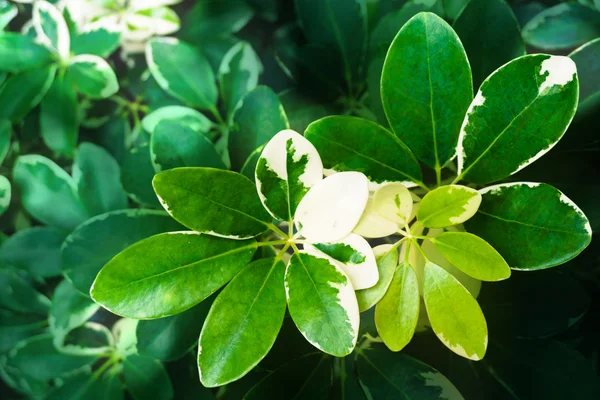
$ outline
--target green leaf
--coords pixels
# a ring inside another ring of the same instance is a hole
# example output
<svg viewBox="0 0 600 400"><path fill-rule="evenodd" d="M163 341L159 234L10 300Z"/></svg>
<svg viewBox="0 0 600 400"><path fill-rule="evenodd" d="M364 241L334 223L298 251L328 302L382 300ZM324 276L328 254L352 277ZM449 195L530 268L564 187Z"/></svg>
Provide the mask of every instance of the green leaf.
<svg viewBox="0 0 600 400"><path fill-rule="evenodd" d="M10 121L5 119L1 119L0 122L0 166L4 160L10 149L12 133L12 125Z"/></svg>
<svg viewBox="0 0 600 400"><path fill-rule="evenodd" d="M479 87L486 77L503 65L513 59L526 54L519 24L510 6L503 0L473 0L467 3L452 26L460 38L468 56L473 75L474 86Z"/></svg>
<svg viewBox="0 0 600 400"><path fill-rule="evenodd" d="M3 2L0 6L0 30L4 30L9 23L17 16L18 12L16 5L7 2Z"/></svg>
<svg viewBox="0 0 600 400"><path fill-rule="evenodd" d="M142 125L145 131L152 134L159 123L163 121L172 121L189 128L198 133L208 133L213 126L213 124L209 119L199 112L191 108L174 105L159 108L146 116L142 121Z"/></svg>
<svg viewBox="0 0 600 400"><path fill-rule="evenodd" d="M69 57L70 49L70 36L68 27L60 11L55 6L44 0L35 2L32 13L32 18L33 26L37 35L37 40L41 43L55 50L61 58L65 59Z"/></svg>
<svg viewBox="0 0 600 400"><path fill-rule="evenodd" d="M238 379L245 375L265 357L273 345L282 325L286 307L284 280L285 265L282 261L272 258L266 258L255 261L244 268L227 286L219 295L212 306L200 335L198 357L198 362L201 382L208 387L220 386Z"/></svg>
<svg viewBox="0 0 600 400"><path fill-rule="evenodd" d="M75 355L97 355L101 357L114 350L114 339L110 330L103 325L95 322L85 322L82 325L71 330L65 336L54 336L55 346L63 353Z"/></svg>
<svg viewBox="0 0 600 400"><path fill-rule="evenodd" d="M428 261L424 268L423 295L431 327L442 343L458 355L473 360L480 360L485 355L488 341L488 331L486 321L479 305L466 288L452 275L444 269Z"/></svg>
<svg viewBox="0 0 600 400"><path fill-rule="evenodd" d="M395 271L398 264L398 251L394 249L391 252L392 244L384 244L373 248L373 252L376 258L379 275L379 279L375 286L365 289L356 291L356 295L359 307L359 311L363 312L368 310L377 304L384 296L394 276Z"/></svg>
<svg viewBox="0 0 600 400"><path fill-rule="evenodd" d="M237 0L230 0L225 3L218 0L197 2L192 9L185 16L185 21L183 31L184 36L193 42L205 39L209 36L214 36L216 31L221 35L223 35L235 33L242 29L250 20L254 16L254 11L245 1Z"/></svg>
<svg viewBox="0 0 600 400"><path fill-rule="evenodd" d="M140 355L148 356L163 361L172 361L180 359L194 347L198 342L198 338L212 302L208 299L184 312L173 316L154 320L143 320L138 323L136 331L137 341L137 350Z"/></svg>
<svg viewBox="0 0 600 400"><path fill-rule="evenodd" d="M81 293L67 280L63 280L56 288L53 295L49 318L50 330L53 335L55 344L61 344L68 333L72 330L82 325L100 308L100 305L95 303L87 296Z"/></svg>
<svg viewBox="0 0 600 400"><path fill-rule="evenodd" d="M177 122L165 120L159 123L154 130L151 139L151 158L156 171L161 171L181 167L208 167L225 169L226 167L212 142L202 133L197 132L188 127Z"/></svg>
<svg viewBox="0 0 600 400"><path fill-rule="evenodd" d="M346 356L353 351L358 336L359 314L357 301L350 281L338 267L332 264L328 260L301 252L293 255L286 271L285 282L287 300L290 314L296 325L304 337L312 344L323 352L340 357Z"/></svg>
<svg viewBox="0 0 600 400"><path fill-rule="evenodd" d="M44 97L53 83L57 66L51 66L23 72L10 76L0 87L0 118L9 120L14 123L21 121Z"/></svg>
<svg viewBox="0 0 600 400"><path fill-rule="evenodd" d="M385 294L377 304L375 310L375 322L379 335L388 348L394 351L400 351L410 342L414 334L419 317L420 307L420 300L419 285L416 274L411 266L407 263L403 262L396 267L392 280Z"/></svg>
<svg viewBox="0 0 600 400"><path fill-rule="evenodd" d="M250 44L245 42L239 42L234 46L225 54L220 66L218 77L221 96L228 116L232 116L240 101L247 93L256 88L259 76L262 71L262 65L259 58Z"/></svg>
<svg viewBox="0 0 600 400"><path fill-rule="evenodd" d="M136 331L139 320L125 318L121 318L115 322L112 328L112 332L115 339L115 345L116 353L123 357L125 357L133 354L137 354L137 344Z"/></svg>
<svg viewBox="0 0 600 400"><path fill-rule="evenodd" d="M19 389L27 394L40 396L49 389L48 383L54 379L71 373L95 361L96 356L78 356L61 353L54 346L51 333L29 338L19 343L8 355L3 365L5 373L14 381L18 382Z"/></svg>
<svg viewBox="0 0 600 400"><path fill-rule="evenodd" d="M174 38L154 38L149 41L146 48L146 58L151 73L161 88L188 105L201 109L214 110L217 100L218 94L213 72L205 57L193 47Z"/></svg>
<svg viewBox="0 0 600 400"><path fill-rule="evenodd" d="M340 172L327 177L312 187L299 204L295 215L294 222L301 235L311 243L325 243L341 240L350 234L360 219L366 206L369 197L368 180L361 172Z"/></svg>
<svg viewBox="0 0 600 400"><path fill-rule="evenodd" d="M175 221L162 211L144 210L122 210L99 215L86 221L75 229L65 240L62 250L62 271L78 290L88 295L93 282L101 268L111 259L129 246L141 240L160 233L182 230L182 226Z"/></svg>
<svg viewBox="0 0 600 400"><path fill-rule="evenodd" d="M378 184L389 182L420 182L422 178L420 166L411 151L405 145L386 129L374 122L354 117L332 116L318 120L309 125L305 132L306 138L312 142L322 156L324 168L339 171L358 171L364 173L371 183L372 189L376 188Z"/></svg>
<svg viewBox="0 0 600 400"><path fill-rule="evenodd" d="M255 241L236 241L190 232L172 232L153 236L129 247L109 261L102 269L95 280L90 292L93 299L115 314L138 319L154 319L174 315L184 311L199 303L217 290L237 274L251 259L257 247Z"/></svg>
<svg viewBox="0 0 600 400"><path fill-rule="evenodd" d="M109 97L116 93L119 89L119 85L115 73L107 62L98 56L85 54L73 57L69 66L68 73L79 92L93 99L104 99Z"/></svg>
<svg viewBox="0 0 600 400"><path fill-rule="evenodd" d="M77 400L83 398L87 400L103 400L107 399L116 400L123 400L125 397L124 389L121 382L119 374L114 369L97 378L88 373L81 373L67 379L62 386L56 388L43 399L50 400Z"/></svg>
<svg viewBox="0 0 600 400"><path fill-rule="evenodd" d="M365 2L361 0L353 0L342 2L327 0L296 0L295 5L298 21L306 38L310 44L321 46L341 59L344 76L349 86L359 81L358 72L366 54L368 42L367 12Z"/></svg>
<svg viewBox="0 0 600 400"><path fill-rule="evenodd" d="M376 260L370 245L365 239L355 233L351 233L339 241L326 243L304 244L304 250L308 253L326 259L343 271L350 281L355 291L372 287L379 281L379 275Z"/></svg>
<svg viewBox="0 0 600 400"><path fill-rule="evenodd" d="M114 159L107 151L100 147L90 143L85 142L80 145L75 157L75 161L73 167L73 176L77 186L79 195L81 200L87 208L89 215L98 215L106 212L123 209L127 208L127 196L121 185L120 178L120 167Z"/></svg>
<svg viewBox="0 0 600 400"><path fill-rule="evenodd" d="M0 71L14 73L43 67L50 63L52 55L48 49L41 45L36 43L33 38L19 34L10 32L0 34L0 57L3 61L0 67Z"/></svg>
<svg viewBox="0 0 600 400"><path fill-rule="evenodd" d="M41 334L47 331L47 315L35 314L28 313L24 314L14 312L0 308L0 354L5 354L14 347L21 341L33 336Z"/></svg>
<svg viewBox="0 0 600 400"><path fill-rule="evenodd" d="M431 239L436 247L450 263L470 276L483 281L497 281L509 278L511 274L510 267L502 257L489 243L475 235L465 232L445 232Z"/></svg>
<svg viewBox="0 0 600 400"><path fill-rule="evenodd" d="M160 400L166 400L174 398L173 388L169 376L161 363L153 358L136 355L131 355L123 360L123 373L126 387L134 399L138 400L142 400L150 398Z"/></svg>
<svg viewBox="0 0 600 400"><path fill-rule="evenodd" d="M161 202L170 215L185 226L198 232L207 233L214 235L240 239L254 237L265 231L271 220L259 200L254 184L243 175L229 171L207 168L178 168L157 174L153 181L153 186Z"/></svg>
<svg viewBox="0 0 600 400"><path fill-rule="evenodd" d="M403 353L392 353L381 345L372 348L359 351L357 358L357 368L359 379L364 390L375 399L386 399L409 400L413 399L424 400L436 400L440 399L463 400L462 396L450 381L436 369L422 362Z"/></svg>
<svg viewBox="0 0 600 400"><path fill-rule="evenodd" d="M433 13L419 13L402 28L394 40L388 52L383 69L381 84L381 95L386 115L394 132L415 154L417 158L431 167L438 169L454 156L461 123L473 95L471 72L465 51L457 35L447 23Z"/></svg>
<svg viewBox="0 0 600 400"><path fill-rule="evenodd" d="M234 170L240 170L248 158L255 150L268 142L276 133L289 128L289 124L284 110L275 93L269 88L265 86L260 86L245 95L233 115L228 138L231 163ZM254 170L251 174L254 178Z"/></svg>
<svg viewBox="0 0 600 400"><path fill-rule="evenodd" d="M65 231L49 226L38 226L19 231L14 234L2 243L0 250L0 260L18 268L23 269L35 276L46 277L51 277L60 275L61 271L61 246L67 234Z"/></svg>
<svg viewBox="0 0 600 400"><path fill-rule="evenodd" d="M13 169L14 184L19 192L23 206L31 216L43 223L64 229L71 230L90 217L78 195L75 181L62 169L52 161L42 156L36 155L26 155L18 158ZM49 203L53 207L48 207Z"/></svg>
<svg viewBox="0 0 600 400"><path fill-rule="evenodd" d="M11 200L11 184L9 180L4 176L0 174L0 216L7 210L10 204Z"/></svg>
<svg viewBox="0 0 600 400"><path fill-rule="evenodd" d="M283 91L278 94L279 99L288 117L290 128L302 134L305 132L306 128L310 123L326 116L329 114L326 105L320 103L310 97L305 95L295 88L290 88Z"/></svg>
<svg viewBox="0 0 600 400"><path fill-rule="evenodd" d="M524 26L522 32L523 38L528 45L545 50L553 50L566 49L580 45L599 36L600 34L600 15L596 12L590 11L589 8L576 2L570 2L556 5L540 12Z"/></svg>
<svg viewBox="0 0 600 400"><path fill-rule="evenodd" d="M476 215L466 223L466 229L487 241L502 255L511 268L522 270L532 270L548 268L562 264L577 256L590 243L592 231L589 222L581 210L565 195L550 185L533 183L518 182L493 186L481 191L483 198L482 203Z"/></svg>
<svg viewBox="0 0 600 400"><path fill-rule="evenodd" d="M85 25L80 33L72 37L71 52L76 55L80 55L85 54L98 56L104 58L108 58L119 46L121 38L121 32L108 24L98 23L91 23Z"/></svg>
<svg viewBox="0 0 600 400"><path fill-rule="evenodd" d="M461 129L457 152L459 177L470 182L482 184L502 179L522 169L539 158L553 147L563 135L570 123L576 111L579 87L575 63L567 57L536 54L521 57L510 62L497 70L484 81L468 110Z"/></svg>
<svg viewBox="0 0 600 400"><path fill-rule="evenodd" d="M70 74L66 75L62 74L57 77L48 91L41 104L40 125L42 137L47 146L53 151L59 155L72 158L77 144L79 127L79 108L74 83L70 78Z"/></svg>
<svg viewBox="0 0 600 400"><path fill-rule="evenodd" d="M131 198L137 203L154 207L160 207L160 203L156 195L152 186L152 180L155 174L154 166L153 166L148 145L144 145L132 149L127 153L123 162L121 173L121 182L124 189Z"/></svg>
<svg viewBox="0 0 600 400"><path fill-rule="evenodd" d="M14 271L9 269L0 269L0 309L12 311L25 314L36 314L44 316L47 315L50 306L50 302L47 297L36 291L31 284L26 281Z"/></svg>
<svg viewBox="0 0 600 400"><path fill-rule="evenodd" d="M319 154L312 144L301 135L291 130L283 130L275 135L267 144L263 150L257 162L255 179L258 193L264 206L275 219L291 222L301 201L310 188L322 180L323 176L323 167Z"/></svg>
<svg viewBox="0 0 600 400"><path fill-rule="evenodd" d="M579 100L578 113L581 113L598 102L600 97L600 38L589 42L572 52L569 56L575 63L577 67L578 78L580 83L579 90Z"/></svg>
<svg viewBox="0 0 600 400"><path fill-rule="evenodd" d="M477 190L464 186L452 185L442 186L429 192L425 195L420 203L417 213L417 217L420 223L429 228L443 228L464 223L476 213L481 203L482 196Z"/></svg>

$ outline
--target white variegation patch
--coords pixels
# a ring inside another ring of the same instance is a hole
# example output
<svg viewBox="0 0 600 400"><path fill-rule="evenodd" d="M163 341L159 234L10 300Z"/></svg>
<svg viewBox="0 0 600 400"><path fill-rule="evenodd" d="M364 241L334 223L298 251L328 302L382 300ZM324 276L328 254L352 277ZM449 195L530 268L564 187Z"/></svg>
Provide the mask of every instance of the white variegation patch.
<svg viewBox="0 0 600 400"><path fill-rule="evenodd" d="M396 223L384 218L374 209L372 196L370 197L363 213L358 223L354 228L353 232L366 238L380 238L389 236L395 234L399 228Z"/></svg>
<svg viewBox="0 0 600 400"><path fill-rule="evenodd" d="M541 66L540 75L548 74L545 78L544 82L540 85L539 90L540 95L547 94L552 87L557 86L563 86L575 79L577 72L577 68L575 63L571 58L564 56L555 56L553 55L542 62Z"/></svg>
<svg viewBox="0 0 600 400"><path fill-rule="evenodd" d="M0 196L0 215L7 209L10 203L11 199L11 187L10 183L7 178L2 175L0 175L0 189L4 189L5 190L3 196Z"/></svg>
<svg viewBox="0 0 600 400"><path fill-rule="evenodd" d="M592 233L592 229L590 223L588 219L582 210L570 199L563 193L559 191L560 193L560 197L559 199L562 203L567 205L575 210L577 214L579 214L582 218L586 220L585 227L586 230L591 237Z"/></svg>
<svg viewBox="0 0 600 400"><path fill-rule="evenodd" d="M44 31L42 24L43 20L42 13L47 14L56 26L57 32L57 38L56 49L60 57L64 59L68 58L70 54L70 36L68 27L60 11L55 6L44 0L39 0L34 3L32 17L33 25L39 41L48 47L55 48L51 40Z"/></svg>
<svg viewBox="0 0 600 400"><path fill-rule="evenodd" d="M457 161L458 175L462 172L464 164L466 157L463 144L466 136L466 128L469 123L469 115L474 112L475 108L483 106L485 102L485 98L481 90L479 90L476 95L469 107L466 114L460 131L458 140L456 153L458 158Z"/></svg>
<svg viewBox="0 0 600 400"><path fill-rule="evenodd" d="M165 90L168 90L170 86L168 80L164 77L154 59L153 48L152 43L162 43L170 45L175 46L179 44L179 40L175 38L169 37L164 38L155 38L151 41L146 44L146 49L145 54L148 67L152 74L152 75L159 85L159 86Z"/></svg>
<svg viewBox="0 0 600 400"><path fill-rule="evenodd" d="M375 285L379 279L379 273L374 253L368 242L359 235L351 233L342 240L335 242L349 246L358 252L364 255L365 259L362 263L356 264L350 263L345 263L334 259L311 244L304 244L304 250L308 253L326 259L331 263L339 267L346 274L355 290L359 290L366 289Z"/></svg>
<svg viewBox="0 0 600 400"><path fill-rule="evenodd" d="M255 88L258 83L258 76L263 72L263 67L260 59L251 46L246 42L239 42L227 51L222 60L219 69L220 82L223 80L223 76L231 72L231 62L236 55L241 51L242 52L241 69L248 72L249 78L246 82L246 91L250 91ZM254 65L259 67L257 71L250 70Z"/></svg>
<svg viewBox="0 0 600 400"><path fill-rule="evenodd" d="M373 198L373 206L380 216L398 224L407 224L410 218L413 208L413 199L411 193L404 185L396 183L390 183L392 184L385 185L375 192Z"/></svg>
<svg viewBox="0 0 600 400"><path fill-rule="evenodd" d="M526 182L509 182L511 183L506 183L494 185L478 190L481 195L487 194L496 195L502 192L506 188L514 186L526 186L530 188L534 188L540 185L540 183Z"/></svg>
<svg viewBox="0 0 600 400"><path fill-rule="evenodd" d="M295 223L299 231L310 243L326 243L340 240L350 234L360 219L366 206L369 195L367 178L364 174L357 172L341 172L328 177L321 181L310 189L298 206L295 217Z"/></svg>
<svg viewBox="0 0 600 400"><path fill-rule="evenodd" d="M413 188L419 186L417 184L411 181L391 181L375 182L368 179L368 183L368 187L370 192L375 192L383 186L394 183L395 184L401 184L408 188ZM330 176L337 173L343 172L345 171L338 171L334 169L329 169L325 168L323 171L324 176Z"/></svg>

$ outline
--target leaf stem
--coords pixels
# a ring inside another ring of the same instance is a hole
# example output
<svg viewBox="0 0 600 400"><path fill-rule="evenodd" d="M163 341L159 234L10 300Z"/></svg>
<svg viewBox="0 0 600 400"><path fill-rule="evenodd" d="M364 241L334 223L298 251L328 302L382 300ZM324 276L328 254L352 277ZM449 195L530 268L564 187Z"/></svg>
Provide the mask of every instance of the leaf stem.
<svg viewBox="0 0 600 400"><path fill-rule="evenodd" d="M416 240L411 240L411 243L415 243L414 244L419 251L423 257L425 261L426 262L430 261L429 260L425 253L421 247Z"/></svg>
<svg viewBox="0 0 600 400"><path fill-rule="evenodd" d="M278 235L283 239L288 239L289 237L287 234L280 229L274 224L272 223L268 223L267 226L270 229Z"/></svg>
<svg viewBox="0 0 600 400"><path fill-rule="evenodd" d="M209 110L219 124L226 126L228 125L225 121L221 116L219 112L215 106L210 106L208 110Z"/></svg>
<svg viewBox="0 0 600 400"><path fill-rule="evenodd" d="M92 374L91 379L94 380L101 376L102 374L119 360L119 357L114 354L108 358L108 359L101 367Z"/></svg>
<svg viewBox="0 0 600 400"><path fill-rule="evenodd" d="M441 184L441 170L442 168L438 165L436 163L435 169L436 177L436 181L438 188Z"/></svg>

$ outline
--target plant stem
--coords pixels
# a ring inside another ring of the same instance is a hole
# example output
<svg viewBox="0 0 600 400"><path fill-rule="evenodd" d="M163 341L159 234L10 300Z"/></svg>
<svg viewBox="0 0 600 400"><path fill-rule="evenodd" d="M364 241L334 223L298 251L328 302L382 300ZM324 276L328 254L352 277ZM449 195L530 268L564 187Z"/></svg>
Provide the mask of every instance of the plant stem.
<svg viewBox="0 0 600 400"><path fill-rule="evenodd" d="M288 239L289 237L287 234L280 229L274 224L273 223L269 223L268 225L267 223L268 228L270 229L278 235L283 239Z"/></svg>
<svg viewBox="0 0 600 400"><path fill-rule="evenodd" d="M436 165L435 168L436 177L436 181L438 188L441 184L441 167L438 165Z"/></svg>

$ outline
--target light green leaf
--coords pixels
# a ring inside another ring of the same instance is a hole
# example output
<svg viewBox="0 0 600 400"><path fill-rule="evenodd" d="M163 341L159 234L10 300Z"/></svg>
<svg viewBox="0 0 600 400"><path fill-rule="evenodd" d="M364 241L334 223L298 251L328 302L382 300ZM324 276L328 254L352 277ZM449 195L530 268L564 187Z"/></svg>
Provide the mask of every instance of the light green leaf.
<svg viewBox="0 0 600 400"><path fill-rule="evenodd" d="M169 376L163 366L160 362L150 357L135 355L130 355L123 360L123 373L126 387L134 399L139 400L144 400L150 398L158 400L168 400L174 398L173 388Z"/></svg>
<svg viewBox="0 0 600 400"><path fill-rule="evenodd" d="M356 295L358 302L360 312L363 312L375 306L382 298L385 294L394 276L394 273L398 264L398 251L394 248L391 252L392 244L383 244L373 248L373 252L376 258L377 266L379 275L379 279L376 284L376 285L370 288L356 291Z"/></svg>
<svg viewBox="0 0 600 400"><path fill-rule="evenodd" d="M79 127L79 108L74 83L70 78L70 74L57 76L41 104L40 125L42 137L47 146L52 150L59 155L72 158L77 144Z"/></svg>
<svg viewBox="0 0 600 400"><path fill-rule="evenodd" d="M164 211L142 210L122 210L99 215L86 221L75 229L65 240L62 250L62 271L78 290L88 295L93 282L98 273L107 262L129 246L141 240L160 233L181 230L182 226L171 218ZM97 245L102 242L102 246Z"/></svg>
<svg viewBox="0 0 600 400"><path fill-rule="evenodd" d="M152 134L159 123L163 121L172 121L189 128L199 133L207 133L213 127L213 123L209 119L199 112L191 108L174 105L159 108L146 116L142 121L142 125L145 131Z"/></svg>
<svg viewBox="0 0 600 400"><path fill-rule="evenodd" d="M174 38L154 38L148 42L146 49L146 57L149 68L154 78L163 90L189 105L197 108L210 110L215 109L218 95L213 72L205 57L193 47Z"/></svg>
<svg viewBox="0 0 600 400"><path fill-rule="evenodd" d="M497 281L509 278L511 273L509 266L499 253L489 244L484 240L475 235L465 232L445 232L431 239L436 247L452 265L474 278L485 281Z"/></svg>
<svg viewBox="0 0 600 400"><path fill-rule="evenodd" d="M461 131L457 150L459 177L470 182L482 184L502 179L519 171L545 154L558 142L568 127L576 111L579 87L575 63L567 57L536 54L521 57L508 63L496 71L485 80L467 112Z"/></svg>
<svg viewBox="0 0 600 400"><path fill-rule="evenodd" d="M197 132L186 126L174 121L165 120L159 123L156 127L151 137L151 158L156 171L160 171L167 170L179 167L208 167L225 169L226 167L212 142L202 133Z"/></svg>
<svg viewBox="0 0 600 400"><path fill-rule="evenodd" d="M227 286L219 295L212 306L201 333L199 341L198 362L201 382L208 387L220 386L238 379L245 375L265 357L273 345L283 322L286 306L284 283L285 264L278 259L266 258L255 261L244 268Z"/></svg>
<svg viewBox="0 0 600 400"><path fill-rule="evenodd" d="M83 28L81 32L71 38L71 52L76 55L86 54L98 56L104 58L108 58L119 46L121 38L121 32L115 27L108 24L100 23L99 22L86 24Z"/></svg>
<svg viewBox="0 0 600 400"><path fill-rule="evenodd" d="M396 268L391 282L384 296L377 304L375 310L375 322L378 334L389 349L393 351L400 351L410 342L414 334L419 317L420 307L420 300L419 285L416 274L411 266L407 263L400 263Z"/></svg>
<svg viewBox="0 0 600 400"><path fill-rule="evenodd" d="M11 184L9 180L4 176L0 174L0 216L7 210L10 204L11 200Z"/></svg>
<svg viewBox="0 0 600 400"><path fill-rule="evenodd" d="M65 231L49 226L38 226L19 231L14 234L4 241L0 247L0 260L18 268L23 269L35 276L48 277L60 275L61 269L61 246L67 234Z"/></svg>
<svg viewBox="0 0 600 400"><path fill-rule="evenodd" d="M36 291L31 284L26 281L14 271L10 269L0 269L0 309L12 311L17 313L28 314L47 315L50 306L50 302L47 297Z"/></svg>
<svg viewBox="0 0 600 400"><path fill-rule="evenodd" d="M150 152L148 144L131 149L126 155L121 170L121 182L124 189L130 197L136 202L143 205L147 205L153 207L160 207L160 203L156 195L152 186L152 180L155 174L154 167L151 160Z"/></svg>
<svg viewBox="0 0 600 400"><path fill-rule="evenodd" d="M173 232L156 235L141 241L129 247L108 262L102 269L93 284L90 292L93 299L115 314L138 319L154 319L174 315L189 309L209 296L232 278L250 261L257 247L254 241L229 240L192 232Z"/></svg>
<svg viewBox="0 0 600 400"><path fill-rule="evenodd" d="M42 156L36 155L26 155L18 158L13 169L14 183L20 194L23 207L36 219L45 224L68 230L71 230L90 217L81 200L80 200L74 180L62 169L52 161ZM47 206L52 203L52 207Z"/></svg>
<svg viewBox="0 0 600 400"><path fill-rule="evenodd" d="M209 168L178 168L157 174L153 181L153 186L161 202L170 215L185 226L196 231L213 235L239 239L254 237L265 231L271 219L260 202L254 184L241 174L228 171Z"/></svg>
<svg viewBox="0 0 600 400"><path fill-rule="evenodd" d="M220 92L226 111L227 115L231 117L238 104L243 97L257 86L259 76L263 69L260 60L251 45L245 42L239 42L234 46L225 54L220 66L218 75Z"/></svg>
<svg viewBox="0 0 600 400"><path fill-rule="evenodd" d="M561 3L542 11L529 21L523 28L522 32L523 38L528 45L545 50L553 50L566 49L580 45L599 36L600 34L600 15L596 12L590 11L590 8L576 2L570 2L568 3Z"/></svg>
<svg viewBox="0 0 600 400"><path fill-rule="evenodd" d="M107 62L103 59L97 56L85 54L73 57L69 66L68 73L73 81L79 92L93 99L104 99L109 97L116 93L119 89L119 85L115 73Z"/></svg>
<svg viewBox="0 0 600 400"><path fill-rule="evenodd" d="M503 0L473 0L467 3L452 26L460 38L469 57L469 61L473 74L474 86L478 88L485 78L501 66L515 58L526 54L519 24L510 6Z"/></svg>
<svg viewBox="0 0 600 400"><path fill-rule="evenodd" d="M69 58L70 48L70 36L68 27L60 11L55 6L44 0L34 2L32 17L33 26L37 35L38 41L46 46L56 50L59 56L64 59Z"/></svg>
<svg viewBox="0 0 600 400"><path fill-rule="evenodd" d="M464 223L476 213L481 203L481 194L476 190L465 186L455 185L448 185L439 187L426 194L420 203L417 213L417 217L420 223L429 228L443 228Z"/></svg>
<svg viewBox="0 0 600 400"><path fill-rule="evenodd" d="M532 270L548 268L562 264L573 258L590 244L592 232L589 222L581 210L565 195L550 185L533 183L519 182L492 186L480 191L483 196L482 203L476 215L466 223L466 229L487 241L502 255L511 268L522 270Z"/></svg>
<svg viewBox="0 0 600 400"><path fill-rule="evenodd" d="M37 106L44 97L53 83L56 70L56 66L51 66L23 72L10 76L0 87L0 118L7 119L14 123L19 122L36 106Z"/></svg>
<svg viewBox="0 0 600 400"><path fill-rule="evenodd" d="M399 183L390 183L382 186L374 193L373 200L373 206L375 210L381 217L399 224L403 227L409 222L412 214L413 206L413 199L410 191L403 185Z"/></svg>
<svg viewBox="0 0 600 400"><path fill-rule="evenodd" d="M358 171L364 173L370 181L372 191L380 184L388 182L420 182L422 178L420 166L411 151L389 131L374 122L354 117L330 116L319 120L309 125L305 132L306 138L313 143L321 155L324 167L338 172L347 171Z"/></svg>
<svg viewBox="0 0 600 400"><path fill-rule="evenodd" d="M358 336L359 314L357 301L350 281L340 269L325 259L301 252L293 255L286 271L285 282L287 300L290 314L296 325L304 337L312 344L323 352L340 357L346 356L353 351Z"/></svg>
<svg viewBox="0 0 600 400"><path fill-rule="evenodd" d="M464 49L457 35L444 20L432 13L419 13L403 26L391 45L384 64L381 82L381 93L384 109L390 125L397 136L407 144L419 159L431 167L438 169L454 156L461 123L473 95L471 71Z"/></svg>
<svg viewBox="0 0 600 400"><path fill-rule="evenodd" d="M138 323L136 331L137 341L137 350L140 355L148 356L163 361L172 361L180 359L194 347L198 342L198 337L210 308L212 301L209 299L203 301L199 304L184 312L173 316L154 320L143 320Z"/></svg>
<svg viewBox="0 0 600 400"><path fill-rule="evenodd" d="M359 351L356 365L361 386L375 399L385 399L408 400L414 399L423 400L463 400L462 396L448 378L432 367L403 353L393 353L381 345Z"/></svg>
<svg viewBox="0 0 600 400"><path fill-rule="evenodd" d="M488 333L486 321L479 305L466 288L455 278L444 269L428 261L424 268L424 274L423 295L431 327L442 343L455 353L463 357L474 360L481 360L486 352L488 340Z"/></svg>
<svg viewBox="0 0 600 400"><path fill-rule="evenodd" d="M140 321L136 319L122 318L115 322L112 328L112 332L115 339L115 349L120 356L125 357L133 354L137 354L137 346L136 329Z"/></svg>
<svg viewBox="0 0 600 400"><path fill-rule="evenodd" d="M67 280L63 280L55 290L53 295L49 318L50 330L53 334L55 346L62 344L67 334L72 330L80 326L90 318L101 306L95 303L87 296L81 293Z"/></svg>
<svg viewBox="0 0 600 400"><path fill-rule="evenodd" d="M301 201L310 188L322 180L323 176L323 167L319 154L312 144L301 135L291 130L283 130L275 135L267 144L263 150L257 162L255 182L262 203L272 216L277 219L291 222Z"/></svg>
<svg viewBox="0 0 600 400"><path fill-rule="evenodd" d="M579 90L579 98L578 113L580 114L588 108L593 106L598 103L600 96L600 38L588 42L568 55L575 63L577 67L578 78L580 83Z"/></svg>
<svg viewBox="0 0 600 400"><path fill-rule="evenodd" d="M381 216L380 213L375 210L373 198L371 196L359 221L352 231L366 238L377 238L386 237L395 234L399 229L399 225Z"/></svg>
<svg viewBox="0 0 600 400"><path fill-rule="evenodd" d="M258 148L266 144L275 134L290 127L284 110L275 93L269 88L265 86L260 86L245 95L233 115L228 138L231 163L234 170L240 170L250 155ZM254 170L252 170L252 178L254 178Z"/></svg>
<svg viewBox="0 0 600 400"><path fill-rule="evenodd" d="M90 143L84 142L79 146L73 167L73 177L77 185L79 197L86 207L90 216L102 214L106 212L123 209L127 208L127 196L121 185L120 178L120 167L114 159L107 151L100 147Z"/></svg>
<svg viewBox="0 0 600 400"><path fill-rule="evenodd" d="M6 119L1 119L0 122L0 164L1 166L10 149L12 133L12 125L10 121Z"/></svg>
<svg viewBox="0 0 600 400"><path fill-rule="evenodd" d="M33 38L19 34L10 32L0 34L0 58L3 60L0 66L0 71L15 73L22 71L44 67L50 63L52 55L47 48L35 42Z"/></svg>
<svg viewBox="0 0 600 400"><path fill-rule="evenodd" d="M327 260L342 270L347 276L355 290L367 289L374 286L379 281L379 275L376 260L370 245L365 239L355 233L351 233L339 241L326 243L304 244L304 250L308 253Z"/></svg>

